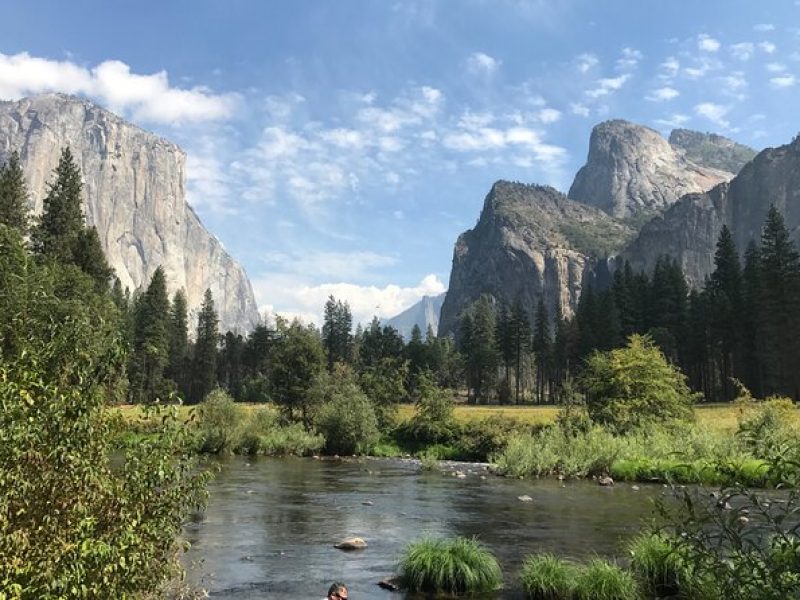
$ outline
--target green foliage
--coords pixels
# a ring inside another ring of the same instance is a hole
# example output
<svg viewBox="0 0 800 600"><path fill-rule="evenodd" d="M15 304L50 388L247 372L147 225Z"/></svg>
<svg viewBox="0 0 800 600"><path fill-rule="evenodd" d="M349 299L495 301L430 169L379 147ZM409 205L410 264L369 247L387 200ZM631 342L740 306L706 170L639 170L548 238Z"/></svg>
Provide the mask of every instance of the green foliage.
<svg viewBox="0 0 800 600"><path fill-rule="evenodd" d="M389 430L393 425L397 404L406 397L405 382L408 376L409 368L408 362L397 359L383 358L374 365L364 368L359 377L359 385L373 404L381 431Z"/></svg>
<svg viewBox="0 0 800 600"><path fill-rule="evenodd" d="M494 591L502 585L502 573L499 565L493 554L475 539L459 537L451 540L424 539L410 544L406 549L399 566L399 573L403 586L410 592L445 593L453 595Z"/></svg>
<svg viewBox="0 0 800 600"><path fill-rule="evenodd" d="M676 596L686 584L690 577L688 568L680 554L675 540L663 533L642 533L628 542L628 551L631 559L630 564L631 570L639 582L643 590L654 597Z"/></svg>
<svg viewBox="0 0 800 600"><path fill-rule="evenodd" d="M242 432L245 415L243 408L237 405L227 393L220 389L214 389L200 405L198 411L199 422L200 452L214 453L232 452L239 442Z"/></svg>
<svg viewBox="0 0 800 600"><path fill-rule="evenodd" d="M574 595L575 600L639 600L641 596L637 583L631 573L625 571L615 564L599 559L594 559L587 565L579 570L575 580Z"/></svg>
<svg viewBox="0 0 800 600"><path fill-rule="evenodd" d="M791 423L792 414L797 410L793 402L789 398L771 397L762 402L755 402L744 408L740 418L737 433L756 457L763 459L768 459L783 451L784 447L797 438L798 431Z"/></svg>
<svg viewBox="0 0 800 600"><path fill-rule="evenodd" d="M569 562L550 554L538 554L525 558L520 575L520 579L524 590L532 600L569 600L572 596L575 582L578 572L578 568Z"/></svg>
<svg viewBox="0 0 800 600"><path fill-rule="evenodd" d="M188 442L185 425L177 420L175 411L157 414L158 427L151 437L111 462L115 426L106 409L110 391L118 388L123 374L124 355L119 338L118 311L107 295L97 293L93 280L74 267L39 266L26 255L20 236L0 227L0 402L0 597L51 600L59 598L132 598L154 593L178 571L176 537L188 512L202 503L205 478L187 457Z"/></svg>
<svg viewBox="0 0 800 600"><path fill-rule="evenodd" d="M18 152L13 151L5 164L0 167L0 223L18 231L22 235L26 235L28 228L28 193L20 163Z"/></svg>
<svg viewBox="0 0 800 600"><path fill-rule="evenodd" d="M651 339L645 336L631 335L627 347L603 353L596 352L588 360L581 382L587 398L587 410L593 421L607 425L620 432L629 431L644 424L664 422L672 420L689 420L693 418L692 406L694 398L685 382L685 378L675 366L669 363Z"/></svg>
<svg viewBox="0 0 800 600"><path fill-rule="evenodd" d="M424 373L419 377L418 390L419 396L416 403L416 413L410 421L402 426L399 432L400 437L409 442L427 444L446 443L455 439L459 432L459 427L453 416L453 405L452 394L448 391L437 386L429 374Z"/></svg>
<svg viewBox="0 0 800 600"><path fill-rule="evenodd" d="M81 231L78 236L74 251L74 264L93 279L99 291L104 291L108 289L111 279L114 275L114 271L109 265L104 254L96 227L92 226Z"/></svg>
<svg viewBox="0 0 800 600"><path fill-rule="evenodd" d="M166 399L172 388L164 378L164 372L168 361L169 339L169 301L166 288L166 278L162 267L158 267L153 274L147 289L137 300L134 307L132 351L129 364L130 394L132 402L151 402L157 399Z"/></svg>
<svg viewBox="0 0 800 600"><path fill-rule="evenodd" d="M325 437L325 449L328 453L350 455L366 453L380 438L377 419L371 402L360 388L352 374L345 368L340 368L331 375L324 374L318 377L310 396L316 398L315 403L318 408L314 417L314 423L317 429Z"/></svg>
<svg viewBox="0 0 800 600"><path fill-rule="evenodd" d="M324 356L318 333L311 327L306 327L296 319L289 325L282 321L278 321L278 330L272 355L272 368L271 379L273 400L281 407L289 418L293 417L295 410L299 410L304 422L307 426L311 421L311 401L308 393L323 367Z"/></svg>
<svg viewBox="0 0 800 600"><path fill-rule="evenodd" d="M350 364L352 358L353 347L352 324L352 316L348 302L337 301L333 296L329 296L324 308L324 321L322 329L322 341L327 359L328 372L332 373L336 363Z"/></svg>
<svg viewBox="0 0 800 600"><path fill-rule="evenodd" d="M487 402L495 382L497 359L495 336L495 316L491 298L482 296L461 314L459 324L459 350L464 356L468 390L473 402L478 403Z"/></svg>
<svg viewBox="0 0 800 600"><path fill-rule="evenodd" d="M211 291L207 289L204 294L204 298L198 318L197 330L194 350L193 365L194 377L193 375L192 397L198 399L204 398L216 385L217 378L218 330L218 318Z"/></svg>
<svg viewBox="0 0 800 600"><path fill-rule="evenodd" d="M526 429L515 420L511 418L496 415L479 420L469 422L462 426L457 442L459 460L484 461L504 449L512 435Z"/></svg>

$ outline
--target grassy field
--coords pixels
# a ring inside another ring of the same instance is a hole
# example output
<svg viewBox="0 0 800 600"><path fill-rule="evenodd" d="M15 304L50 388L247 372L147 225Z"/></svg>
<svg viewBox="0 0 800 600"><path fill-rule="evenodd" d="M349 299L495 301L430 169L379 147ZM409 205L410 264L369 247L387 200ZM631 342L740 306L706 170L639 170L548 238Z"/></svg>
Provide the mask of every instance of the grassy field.
<svg viewBox="0 0 800 600"><path fill-rule="evenodd" d="M555 406L478 406L458 404L454 410L456 419L462 422L476 421L495 415L511 418L525 424L546 424L554 421L558 412L559 408ZM698 406L695 410L699 423L720 430L732 431L736 429L739 415L738 407L727 404L711 404ZM121 414L127 421L138 419L142 414L142 409L138 406L125 405L113 409ZM398 419L405 422L414 415L415 409L414 404L401 404L398 410ZM189 419L193 407L181 406L179 412L181 418ZM247 409L257 408L259 404L242 404ZM796 413L794 419L799 420Z"/></svg>

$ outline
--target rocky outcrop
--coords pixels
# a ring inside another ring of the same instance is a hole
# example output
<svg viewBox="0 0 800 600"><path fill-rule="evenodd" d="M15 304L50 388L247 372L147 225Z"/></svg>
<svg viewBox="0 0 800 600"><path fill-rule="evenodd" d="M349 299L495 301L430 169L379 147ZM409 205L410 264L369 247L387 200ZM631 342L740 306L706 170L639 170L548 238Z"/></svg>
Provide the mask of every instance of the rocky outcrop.
<svg viewBox="0 0 800 600"><path fill-rule="evenodd" d="M435 335L438 332L440 311L446 295L443 293L437 296L425 296L419 301L401 313L387 320L385 325L395 328L406 341L410 341L413 327L418 325L424 338L429 325Z"/></svg>
<svg viewBox="0 0 800 600"><path fill-rule="evenodd" d="M705 133L684 129L675 129L670 134L669 143L672 147L681 151L687 159L698 165L737 174L742 167L755 157L756 151L749 147L735 142L723 136L712 133Z"/></svg>
<svg viewBox="0 0 800 600"><path fill-rule="evenodd" d="M252 288L242 267L226 253L221 243L206 230L185 199L185 154L178 146L132 125L111 113L85 100L57 94L49 94L0 104L0 161L12 150L19 150L31 194L33 212L41 213L42 201L63 147L70 146L84 177L84 211L88 224L96 226L107 258L123 285L135 290L147 285L152 274L159 265L163 266L171 293L183 287L187 297L193 323L207 287L213 292L222 330L249 331L257 322L259 317Z"/></svg>
<svg viewBox="0 0 800 600"><path fill-rule="evenodd" d="M763 150L728 183L721 184L706 193L685 195L662 215L647 223L636 238L620 255L620 260L628 260L635 269L650 271L660 255L666 254L676 259L682 267L690 285L698 287L712 271L717 239L723 225L728 225L741 256L750 240L760 241L760 233L770 206L774 204L783 214L787 227L796 243L800 242L800 136L789 145Z"/></svg>
<svg viewBox="0 0 800 600"><path fill-rule="evenodd" d="M616 253L635 234L629 227L598 210L570 200L565 195L550 187L498 181L487 195L479 221L475 228L460 235L455 247L449 286L441 312L439 336L454 333L460 312L484 293L512 305L517 299L528 309L531 319L540 298L544 298L546 304L552 312L557 305L565 316L571 315L578 301L585 274L597 258Z"/></svg>
<svg viewBox="0 0 800 600"><path fill-rule="evenodd" d="M611 120L598 125L592 130L587 162L578 172L568 194L569 198L598 208L615 217L641 219L659 212L687 193L703 192L733 177L732 173L698 165L688 159L683 150L677 150L655 130L621 120Z"/></svg>

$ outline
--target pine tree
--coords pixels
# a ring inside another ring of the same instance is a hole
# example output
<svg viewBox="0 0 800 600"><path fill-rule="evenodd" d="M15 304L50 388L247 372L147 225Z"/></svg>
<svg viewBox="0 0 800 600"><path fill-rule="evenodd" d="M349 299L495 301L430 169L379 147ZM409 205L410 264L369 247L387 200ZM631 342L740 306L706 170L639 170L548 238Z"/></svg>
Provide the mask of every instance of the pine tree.
<svg viewBox="0 0 800 600"><path fill-rule="evenodd" d="M352 333L352 315L348 304L337 300L331 295L326 302L324 309L324 319L322 331L322 339L327 358L327 364L329 373L333 372L334 365L338 362L345 363L350 363L352 359L353 340Z"/></svg>
<svg viewBox="0 0 800 600"><path fill-rule="evenodd" d="M708 293L711 342L719 364L722 399L727 401L733 399L737 391L732 381L734 374L734 366L741 364L741 329L742 308L741 267L733 238L727 226L723 225L718 239L715 257L715 269L709 278L706 288Z"/></svg>
<svg viewBox="0 0 800 600"><path fill-rule="evenodd" d="M28 192L20 164L18 152L14 151L10 156L7 163L0 168L0 223L15 229L24 236L28 229Z"/></svg>
<svg viewBox="0 0 800 600"><path fill-rule="evenodd" d="M193 363L193 372L192 399L197 402L201 401L216 387L218 344L219 340L218 327L218 320L211 291L207 289L205 293L198 320Z"/></svg>
<svg viewBox="0 0 800 600"><path fill-rule="evenodd" d="M81 208L82 183L80 171L75 163L70 150L67 146L62 152L55 174L55 181L50 184L47 195L44 200L44 209L38 224L32 231L33 248L39 255L63 264L76 264L75 254L81 233L84 228L84 218Z"/></svg>
<svg viewBox="0 0 800 600"><path fill-rule="evenodd" d="M114 271L108 264L100 242L99 236L96 227L91 227L82 229L78 235L74 251L74 263L93 279L99 291L107 290Z"/></svg>
<svg viewBox="0 0 800 600"><path fill-rule="evenodd" d="M150 402L158 398L163 398L169 391L164 380L164 371L168 362L169 344L168 330L169 326L169 301L166 289L166 281L163 269L158 267L152 277L146 292L140 296L134 309L134 323L133 348L130 363L130 391L133 402Z"/></svg>
<svg viewBox="0 0 800 600"><path fill-rule="evenodd" d="M535 319L532 346L536 363L536 397L537 403L544 403L546 399L547 384L550 376L548 372L548 367L550 363L551 347L552 342L550 332L549 318L543 296L540 298L537 307Z"/></svg>
<svg viewBox="0 0 800 600"><path fill-rule="evenodd" d="M174 294L170 312L168 334L169 340L168 361L166 376L172 380L183 397L187 397L188 387L188 316L188 304L184 290L179 290Z"/></svg>
<svg viewBox="0 0 800 600"><path fill-rule="evenodd" d="M763 334L760 328L761 318L760 298L762 294L761 275L761 253L755 242L751 239L745 252L742 276L742 340L743 366L741 378L745 386L756 397L763 397L763 382L764 370L763 366L764 348Z"/></svg>
<svg viewBox="0 0 800 600"><path fill-rule="evenodd" d="M511 321L513 357L515 368L515 402L519 404L524 390L522 385L523 379L523 364L531 349L531 337L532 335L530 321L527 311L518 297L513 307L511 314Z"/></svg>
<svg viewBox="0 0 800 600"><path fill-rule="evenodd" d="M227 390L234 399L241 400L243 391L243 360L242 362L245 339L240 335L229 331L222 337L222 347L218 355L218 381L221 386Z"/></svg>
<svg viewBox="0 0 800 600"><path fill-rule="evenodd" d="M773 204L769 210L761 239L761 288L759 313L761 325L766 343L763 348L764 390L765 394L785 394L797 399L800 394L800 327L800 256L791 240L782 215Z"/></svg>
<svg viewBox="0 0 800 600"><path fill-rule="evenodd" d="M498 354L502 362L505 376L503 386L500 395L500 399L501 403L505 403L511 395L510 376L511 366L515 359L514 332L514 325L511 314L507 306L501 303L496 319L495 330L495 341Z"/></svg>
<svg viewBox="0 0 800 600"><path fill-rule="evenodd" d="M464 356L467 377L468 393L475 404L487 402L494 384L497 359L495 340L495 318L490 299L483 295L479 300L475 301L462 315L460 323L460 350Z"/></svg>

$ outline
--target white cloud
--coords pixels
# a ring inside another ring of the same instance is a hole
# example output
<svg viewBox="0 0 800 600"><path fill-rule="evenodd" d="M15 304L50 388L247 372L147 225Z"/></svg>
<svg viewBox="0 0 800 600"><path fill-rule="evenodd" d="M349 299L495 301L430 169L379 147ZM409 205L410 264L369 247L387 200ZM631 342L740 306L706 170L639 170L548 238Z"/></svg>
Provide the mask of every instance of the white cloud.
<svg viewBox="0 0 800 600"><path fill-rule="evenodd" d="M775 77L770 79L771 85L776 88L785 88L794 86L796 82L796 79L794 75L782 75L784 76Z"/></svg>
<svg viewBox="0 0 800 600"><path fill-rule="evenodd" d="M588 117L590 114L590 109L586 106L580 103L571 103L570 106L571 112L576 115L584 117Z"/></svg>
<svg viewBox="0 0 800 600"><path fill-rule="evenodd" d="M743 72L739 71L736 71L720 78L724 92L739 99L743 99L744 97L743 91L746 89L748 84Z"/></svg>
<svg viewBox="0 0 800 600"><path fill-rule="evenodd" d="M768 63L766 66L767 71L774 73L780 73L786 70L786 66L781 63Z"/></svg>
<svg viewBox="0 0 800 600"><path fill-rule="evenodd" d="M678 128L682 127L688 123L691 119L688 115L680 114L673 114L667 118L657 119L655 121L657 124L665 126L669 128Z"/></svg>
<svg viewBox="0 0 800 600"><path fill-rule="evenodd" d="M628 47L622 48L622 56L616 62L617 69L625 71L626 70L630 70L636 67L641 59L643 58L643 54L639 50Z"/></svg>
<svg viewBox="0 0 800 600"><path fill-rule="evenodd" d="M358 323L368 323L374 315L384 320L398 314L418 301L425 295L438 295L445 291L445 286L438 277L432 274L426 275L416 286L404 287L394 284L383 286L363 286L342 282L315 284L310 284L303 278L297 275L278 273L269 273L253 279L253 285L257 300L261 309L276 313L287 318L299 317L306 322L313 322L319 326L322 322L323 307L328 297L332 295L337 299L350 304L354 325Z"/></svg>
<svg viewBox="0 0 800 600"><path fill-rule="evenodd" d="M605 78L597 80L597 87L585 92L586 96L594 99L607 95L613 91L619 90L626 82L630 78L630 74L626 73L615 78Z"/></svg>
<svg viewBox="0 0 800 600"><path fill-rule="evenodd" d="M576 59L577 68L580 72L585 73L598 64L599 60L596 55L589 53L584 53L579 55Z"/></svg>
<svg viewBox="0 0 800 600"><path fill-rule="evenodd" d="M562 114L559 110L551 108L544 108L534 113L534 118L535 120L544 124L548 124L556 122L561 118Z"/></svg>
<svg viewBox="0 0 800 600"><path fill-rule="evenodd" d="M719 41L712 37L706 34L700 34L698 37L698 47L701 51L710 52L717 52L720 48L721 45Z"/></svg>
<svg viewBox="0 0 800 600"><path fill-rule="evenodd" d="M471 54L467 60L468 68L474 72L491 75L498 69L502 62L482 52L476 52Z"/></svg>
<svg viewBox="0 0 800 600"><path fill-rule="evenodd" d="M759 48L768 54L772 54L776 51L777 47L774 43L765 41L758 44Z"/></svg>
<svg viewBox="0 0 800 600"><path fill-rule="evenodd" d="M728 128L730 124L725 118L730 109L730 107L709 102L705 102L697 105L694 108L696 114L703 117L716 124L725 128Z"/></svg>
<svg viewBox="0 0 800 600"><path fill-rule="evenodd" d="M673 99L679 96L681 94L677 90L671 87L664 87L653 90L646 98L647 100L652 101L668 101Z"/></svg>
<svg viewBox="0 0 800 600"><path fill-rule="evenodd" d="M207 88L199 86L186 89L171 86L166 71L145 75L132 73L128 64L115 60L105 61L91 69L77 65L69 61L58 61L35 57L24 52L14 55L0 54L0 98L13 100L27 95L50 92L58 92L83 95L97 100L115 112L130 113L133 119L169 124L221 120L231 116L240 100L237 94L214 94Z"/></svg>
<svg viewBox="0 0 800 600"><path fill-rule="evenodd" d="M755 48L754 44L750 42L742 42L730 46L731 53L736 59L744 61L749 60L753 55Z"/></svg>
<svg viewBox="0 0 800 600"><path fill-rule="evenodd" d="M671 78L677 75L680 68L680 63L676 58L672 57L668 57L665 61L661 63L660 67L663 71L662 78Z"/></svg>
<svg viewBox="0 0 800 600"><path fill-rule="evenodd" d="M767 23L760 23L762 24L758 24L754 25L753 29L756 31L761 32L768 32L776 30L775 25Z"/></svg>

